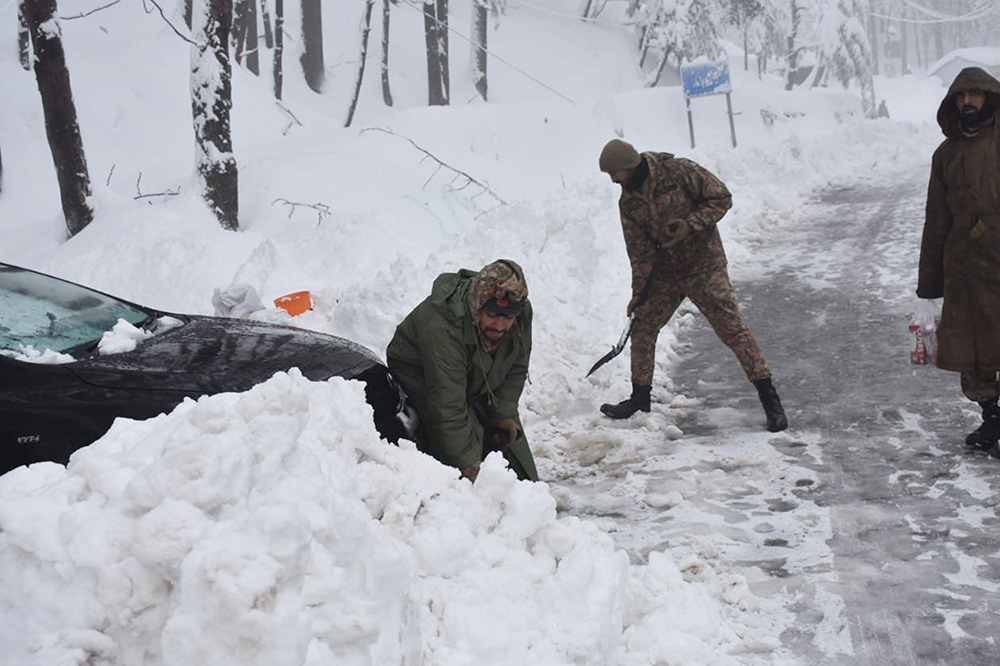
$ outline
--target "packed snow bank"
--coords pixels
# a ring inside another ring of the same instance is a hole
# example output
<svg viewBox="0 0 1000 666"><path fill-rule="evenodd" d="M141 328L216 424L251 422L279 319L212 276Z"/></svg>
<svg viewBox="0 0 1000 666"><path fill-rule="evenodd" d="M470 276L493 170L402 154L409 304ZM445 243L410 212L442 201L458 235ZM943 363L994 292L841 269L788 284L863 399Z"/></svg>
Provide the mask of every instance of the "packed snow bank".
<svg viewBox="0 0 1000 666"><path fill-rule="evenodd" d="M759 628L748 636L745 610L755 603L739 580L719 581L702 562L677 563L655 553L648 566L629 566L626 555L593 525L573 518L558 519L547 484L518 482L496 456L487 460L475 486L410 446L393 447L375 437L360 383L338 379L312 384L293 369L243 394L223 394L183 403L173 413L142 422L119 420L105 437L75 454L67 468L45 462L0 476L0 604L6 621L0 627L0 649L9 664L310 664L611 664L621 650L622 663L646 663L684 654L682 663L735 664L727 654L762 640Z"/></svg>

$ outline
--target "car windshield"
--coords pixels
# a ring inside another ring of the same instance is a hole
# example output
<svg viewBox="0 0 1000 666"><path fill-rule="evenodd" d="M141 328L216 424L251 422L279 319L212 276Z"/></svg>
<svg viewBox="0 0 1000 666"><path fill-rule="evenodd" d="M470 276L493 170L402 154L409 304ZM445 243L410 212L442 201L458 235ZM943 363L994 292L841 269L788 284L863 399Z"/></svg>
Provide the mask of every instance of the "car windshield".
<svg viewBox="0 0 1000 666"><path fill-rule="evenodd" d="M64 352L78 346L97 341L121 319L136 326L152 314L117 299L59 279L8 265L0 265L0 350L20 351L21 346Z"/></svg>

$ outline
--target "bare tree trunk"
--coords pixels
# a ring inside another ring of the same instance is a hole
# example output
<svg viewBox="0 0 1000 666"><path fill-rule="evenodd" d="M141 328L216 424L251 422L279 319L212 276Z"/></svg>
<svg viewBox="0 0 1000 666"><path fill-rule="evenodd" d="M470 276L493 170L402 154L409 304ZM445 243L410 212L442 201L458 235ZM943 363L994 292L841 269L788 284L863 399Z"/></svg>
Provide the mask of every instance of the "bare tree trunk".
<svg viewBox="0 0 1000 666"><path fill-rule="evenodd" d="M93 212L88 201L92 191L67 68L59 24L55 18L56 0L29 0L23 4L34 50L34 68L43 108L47 136L56 171L67 229L72 237L83 229L93 220Z"/></svg>
<svg viewBox="0 0 1000 666"><path fill-rule="evenodd" d="M274 42L269 7L269 0L260 0L260 4L263 28L264 28L264 35L265 45L268 49L272 49L274 46Z"/></svg>
<svg viewBox="0 0 1000 666"><path fill-rule="evenodd" d="M909 73L909 34L909 24L905 21L900 21L901 41L901 74L905 74ZM907 8L903 8L904 16Z"/></svg>
<svg viewBox="0 0 1000 666"><path fill-rule="evenodd" d="M488 99L488 88L487 69L488 51L487 47L488 33L488 0L474 0L472 33L473 63L473 79L475 87L484 101Z"/></svg>
<svg viewBox="0 0 1000 666"><path fill-rule="evenodd" d="M661 78L671 52L670 49L664 49L664 51L657 67L655 76L651 82L646 86L651 88L657 86Z"/></svg>
<svg viewBox="0 0 1000 666"><path fill-rule="evenodd" d="M390 88L389 73L389 50L390 18L390 0L383 0L383 23L382 40L381 71L382 91L384 103L391 108L393 101Z"/></svg>
<svg viewBox="0 0 1000 666"><path fill-rule="evenodd" d="M246 17L250 0L233 0L234 4L232 21L231 38L235 59L237 64L242 64L243 60L246 38L247 21Z"/></svg>
<svg viewBox="0 0 1000 666"><path fill-rule="evenodd" d="M259 76L260 72L259 55L259 44L258 23L257 0L249 0L246 19L245 38L247 69L255 75Z"/></svg>
<svg viewBox="0 0 1000 666"><path fill-rule="evenodd" d="M30 34L24 10L24 4L26 0L20 0L18 4L18 44L19 60L22 67L25 71L31 71L30 40Z"/></svg>
<svg viewBox="0 0 1000 666"><path fill-rule="evenodd" d="M745 24L742 31L743 35L744 68L744 72L749 70L749 51L748 30L748 26Z"/></svg>
<svg viewBox="0 0 1000 666"><path fill-rule="evenodd" d="M367 59L368 43L370 32L371 17L375 0L366 0L365 12L363 22L361 48L358 71L354 93L352 97L345 126L348 127L351 125L358 102L361 87Z"/></svg>
<svg viewBox="0 0 1000 666"><path fill-rule="evenodd" d="M879 52L879 45L878 20L874 14L869 13L868 17L869 21L868 31L870 39L870 51L872 55L872 62L871 67L874 72L878 73L880 69Z"/></svg>
<svg viewBox="0 0 1000 666"><path fill-rule="evenodd" d="M184 0L183 16L185 23L189 30L192 28L192 13L193 15L192 4L193 0Z"/></svg>
<svg viewBox="0 0 1000 666"><path fill-rule="evenodd" d="M206 0L203 7L200 2L193 16L195 46L192 47L192 64L191 85L193 117L196 143L196 156L197 170L202 182L204 198L222 226L230 230L238 230L238 169L232 150L230 118L232 105L231 65L228 52L229 36L232 18L233 0Z"/></svg>
<svg viewBox="0 0 1000 666"><path fill-rule="evenodd" d="M785 90L792 90L794 83L794 78L799 66L799 55L798 34L802 17L801 12L801 8L797 0L791 0L790 6L791 30L787 38L787 53Z"/></svg>
<svg viewBox="0 0 1000 666"><path fill-rule="evenodd" d="M448 105L450 96L448 54L447 0L424 0L425 36L428 70L428 89L429 105Z"/></svg>
<svg viewBox="0 0 1000 666"><path fill-rule="evenodd" d="M644 24L642 28L642 33L639 46L640 54L639 66L641 70L644 67L645 61L649 51L651 41L650 36L658 25L659 19L659 13L653 20Z"/></svg>
<svg viewBox="0 0 1000 666"><path fill-rule="evenodd" d="M275 0L274 46L273 57L273 70L274 93L276 99L282 100L283 76L282 58L283 56L283 24L284 20L283 7L284 0Z"/></svg>
<svg viewBox="0 0 1000 666"><path fill-rule="evenodd" d="M245 54L247 71L259 76L259 60L257 18L257 0L235 0L233 20L233 30L232 40L235 47L235 56L237 63L242 63Z"/></svg>
<svg viewBox="0 0 1000 666"><path fill-rule="evenodd" d="M322 21L321 0L301 0L303 49L300 61L302 65L305 79L310 89L317 93L321 93L325 79L322 28Z"/></svg>

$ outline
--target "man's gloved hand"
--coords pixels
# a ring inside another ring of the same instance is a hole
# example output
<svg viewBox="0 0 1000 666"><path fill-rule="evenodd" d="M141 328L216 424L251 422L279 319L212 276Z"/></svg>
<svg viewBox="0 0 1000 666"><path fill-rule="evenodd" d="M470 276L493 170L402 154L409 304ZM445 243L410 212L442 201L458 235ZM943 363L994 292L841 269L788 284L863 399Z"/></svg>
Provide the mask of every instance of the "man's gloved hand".
<svg viewBox="0 0 1000 666"><path fill-rule="evenodd" d="M635 309L640 298L640 294L637 294L632 296L626 308L626 316L630 317Z"/></svg>
<svg viewBox="0 0 1000 666"><path fill-rule="evenodd" d="M664 230L666 238L660 245L662 247L671 247L688 237L691 231L689 224L684 220L677 220L669 223Z"/></svg>
<svg viewBox="0 0 1000 666"><path fill-rule="evenodd" d="M479 472L481 463L478 462L465 468L461 470L461 477L465 478L470 480L470 482L475 482Z"/></svg>
<svg viewBox="0 0 1000 666"><path fill-rule="evenodd" d="M517 424L513 419L502 416L493 416L494 432L498 439L501 446L496 450L501 450L512 444L517 440L519 431Z"/></svg>

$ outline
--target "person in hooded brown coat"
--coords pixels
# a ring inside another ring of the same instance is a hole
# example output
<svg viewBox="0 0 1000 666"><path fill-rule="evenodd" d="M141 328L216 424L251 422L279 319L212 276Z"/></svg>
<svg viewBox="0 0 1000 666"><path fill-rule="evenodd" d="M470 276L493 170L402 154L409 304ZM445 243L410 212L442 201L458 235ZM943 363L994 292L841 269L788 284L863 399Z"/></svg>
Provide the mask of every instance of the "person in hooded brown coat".
<svg viewBox="0 0 1000 666"><path fill-rule="evenodd" d="M1000 380L1000 202L1000 82L980 68L972 67L960 71L938 109L937 119L946 138L933 154L920 253L917 296L924 299L944 298L938 336L938 367L960 373L962 393L982 407L983 423L966 437L966 444L1000 458L998 447L1000 436Z"/></svg>
<svg viewBox="0 0 1000 666"><path fill-rule="evenodd" d="M666 325L685 298L690 299L709 322L721 341L734 352L748 379L755 386L765 413L767 429L773 433L788 428L788 421L772 379L771 372L755 340L741 318L727 271L727 259L716 225L732 205L731 193L715 175L693 161L662 152L637 152L630 143L615 138L606 144L599 158L599 168L623 188L618 207L632 274L632 296L625 313L632 318L631 335L632 396L619 403L601 405L601 412L614 419L628 418L638 411L650 412L656 339L661 328Z"/></svg>

